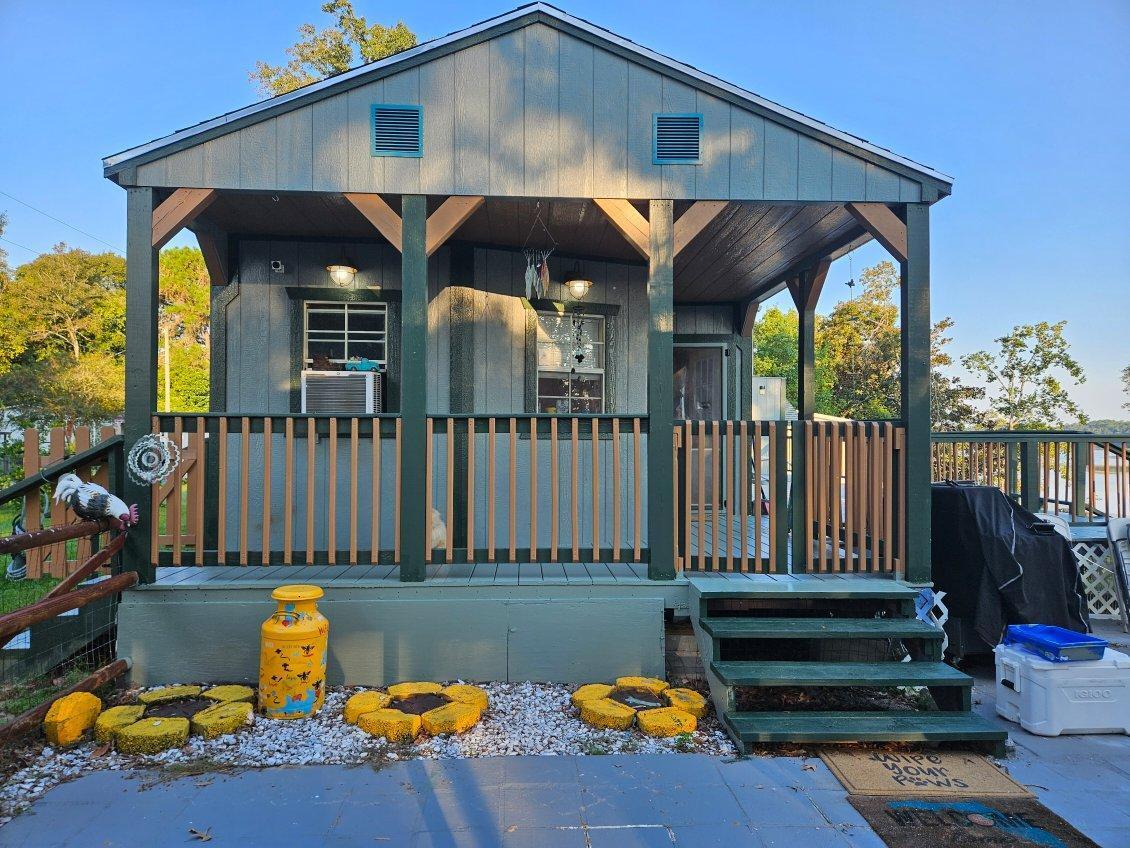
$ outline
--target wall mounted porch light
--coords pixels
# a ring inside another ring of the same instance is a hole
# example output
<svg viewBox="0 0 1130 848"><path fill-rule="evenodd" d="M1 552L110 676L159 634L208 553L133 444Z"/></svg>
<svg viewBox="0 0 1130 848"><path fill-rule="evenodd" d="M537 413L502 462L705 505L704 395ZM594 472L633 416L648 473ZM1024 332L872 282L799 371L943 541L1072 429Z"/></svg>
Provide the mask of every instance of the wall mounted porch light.
<svg viewBox="0 0 1130 848"><path fill-rule="evenodd" d="M566 290L574 300L582 300L588 292L592 285L592 281L583 277L580 271L579 262L574 264L573 271L569 274L564 283Z"/></svg>
<svg viewBox="0 0 1130 848"><path fill-rule="evenodd" d="M342 288L347 288L353 285L358 269L344 262L340 264L332 264L327 266L326 269L335 285Z"/></svg>

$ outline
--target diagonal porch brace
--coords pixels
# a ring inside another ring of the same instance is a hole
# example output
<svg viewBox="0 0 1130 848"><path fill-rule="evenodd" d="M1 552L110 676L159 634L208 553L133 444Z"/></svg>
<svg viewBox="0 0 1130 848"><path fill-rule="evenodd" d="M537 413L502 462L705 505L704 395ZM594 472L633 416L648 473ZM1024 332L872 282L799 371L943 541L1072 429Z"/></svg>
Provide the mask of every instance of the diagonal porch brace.
<svg viewBox="0 0 1130 848"><path fill-rule="evenodd" d="M899 263L906 263L908 254L907 245L907 225L887 205L880 203L846 203L846 209Z"/></svg>
<svg viewBox="0 0 1130 848"><path fill-rule="evenodd" d="M216 199L217 191L212 189L179 188L152 212L152 229L151 246L159 250L180 231L197 217Z"/></svg>

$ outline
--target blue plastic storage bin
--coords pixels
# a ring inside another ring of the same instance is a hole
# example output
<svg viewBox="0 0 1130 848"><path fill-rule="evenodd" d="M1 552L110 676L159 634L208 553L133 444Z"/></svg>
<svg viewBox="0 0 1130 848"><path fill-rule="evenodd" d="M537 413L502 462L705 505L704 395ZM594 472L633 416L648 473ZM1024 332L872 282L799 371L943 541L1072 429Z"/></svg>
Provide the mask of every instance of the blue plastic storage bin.
<svg viewBox="0 0 1130 848"><path fill-rule="evenodd" d="M1092 661L1102 659L1108 646L1107 640L1090 635L1076 632L1054 626L1036 624L1008 625L1003 644L1019 646L1052 662Z"/></svg>

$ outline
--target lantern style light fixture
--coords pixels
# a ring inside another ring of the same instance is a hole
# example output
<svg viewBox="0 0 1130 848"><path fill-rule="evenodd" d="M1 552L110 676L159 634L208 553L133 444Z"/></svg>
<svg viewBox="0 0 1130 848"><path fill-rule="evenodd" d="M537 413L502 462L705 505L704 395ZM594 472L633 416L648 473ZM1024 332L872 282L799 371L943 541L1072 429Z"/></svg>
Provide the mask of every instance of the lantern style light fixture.
<svg viewBox="0 0 1130 848"><path fill-rule="evenodd" d="M580 271L579 261L574 266L573 270L564 281L564 285L567 291L574 300L582 300L592 286L592 281L583 277Z"/></svg>
<svg viewBox="0 0 1130 848"><path fill-rule="evenodd" d="M359 269L343 262L342 264L334 264L328 265L326 269L335 285L339 287L346 288L352 286Z"/></svg>

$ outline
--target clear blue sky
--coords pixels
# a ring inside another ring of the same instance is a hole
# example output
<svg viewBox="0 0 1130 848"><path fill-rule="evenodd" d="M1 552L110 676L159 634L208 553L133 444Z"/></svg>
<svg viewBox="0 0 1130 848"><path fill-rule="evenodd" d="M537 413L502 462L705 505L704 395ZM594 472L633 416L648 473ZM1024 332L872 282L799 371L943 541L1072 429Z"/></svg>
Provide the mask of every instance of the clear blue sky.
<svg viewBox="0 0 1130 848"><path fill-rule="evenodd" d="M1069 338L1090 379L1074 393L1090 416L1126 418L1118 374L1130 361L1130 211L1130 3L1125 0L962 2L779 0L775 2L704 2L560 0L565 10L956 177L955 194L934 208L933 223L933 314L955 317L955 353L974 351L1018 323L1067 318ZM302 21L329 21L316 10L321 0L117 2L0 0L0 66L4 117L0 134L0 188L121 249L124 244L124 192L101 177L100 157L251 102L258 96L246 76L255 59L279 60ZM357 0L358 11L386 21L400 15L423 41L517 6L513 0L396 3ZM62 240L94 251L106 247L1 195L0 207L11 219L6 238L39 252ZM828 279L822 311L846 293L847 264L841 260ZM871 245L855 254L855 270L886 255ZM33 255L2 242L14 264Z"/></svg>

